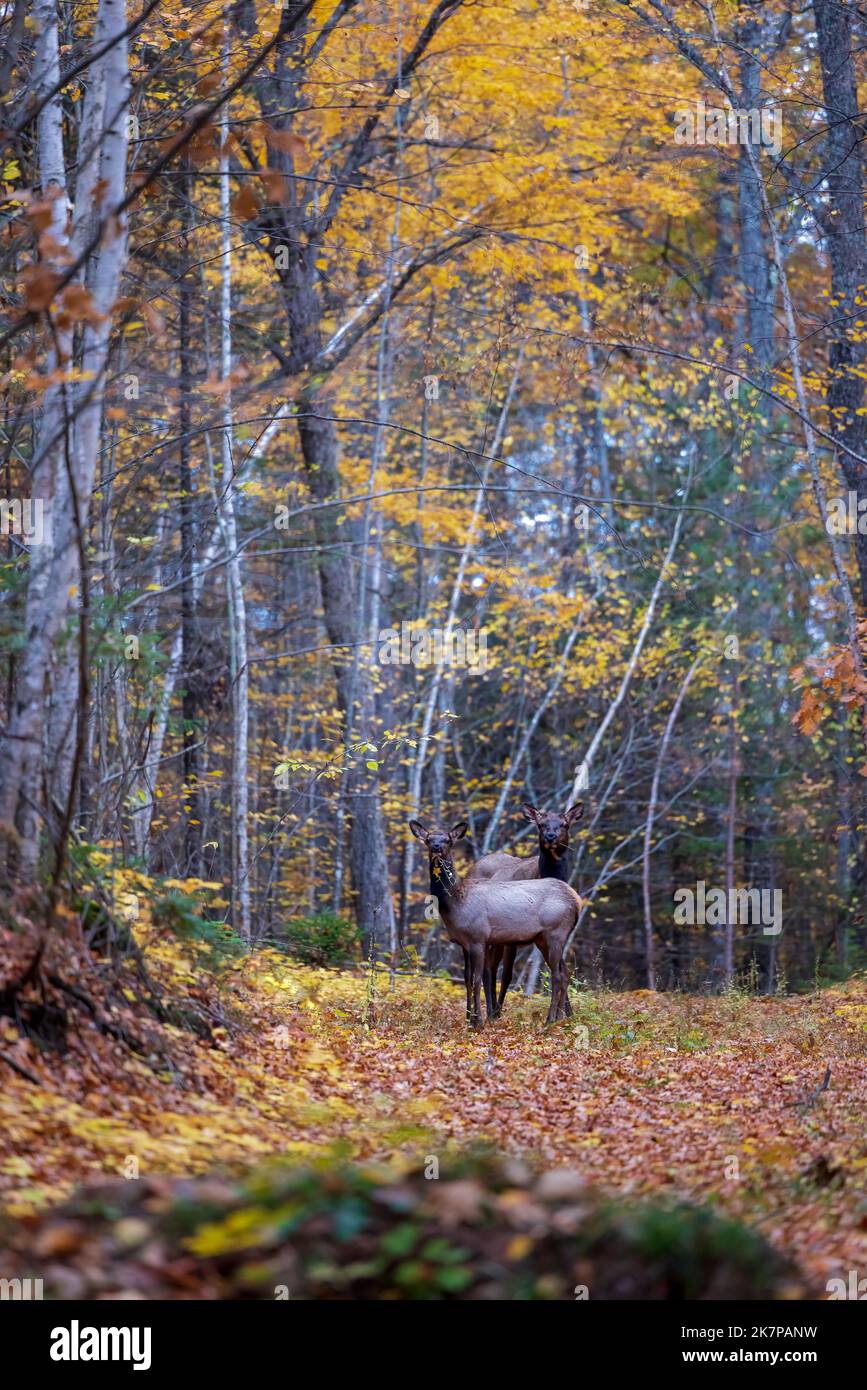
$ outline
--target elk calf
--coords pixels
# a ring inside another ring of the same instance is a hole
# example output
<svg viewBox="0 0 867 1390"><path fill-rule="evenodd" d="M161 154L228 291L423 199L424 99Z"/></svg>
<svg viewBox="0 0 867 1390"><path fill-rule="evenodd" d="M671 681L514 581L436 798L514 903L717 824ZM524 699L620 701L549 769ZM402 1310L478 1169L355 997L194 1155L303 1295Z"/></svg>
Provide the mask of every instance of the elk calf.
<svg viewBox="0 0 867 1390"><path fill-rule="evenodd" d="M480 992L484 983L488 1016L495 1014L487 967L497 949L507 944L536 944L550 968L552 984L551 1003L546 1022L551 1023L568 1014L568 972L564 958L564 950L581 910L581 900L569 885L554 879L513 881L460 879L455 871L451 853L453 844L467 833L467 824L461 821L449 830L425 827L420 821L410 820L409 829L428 849L431 893L437 898L440 913L449 939L460 944L465 953L468 1022L477 1029L483 1026L480 1008Z"/></svg>

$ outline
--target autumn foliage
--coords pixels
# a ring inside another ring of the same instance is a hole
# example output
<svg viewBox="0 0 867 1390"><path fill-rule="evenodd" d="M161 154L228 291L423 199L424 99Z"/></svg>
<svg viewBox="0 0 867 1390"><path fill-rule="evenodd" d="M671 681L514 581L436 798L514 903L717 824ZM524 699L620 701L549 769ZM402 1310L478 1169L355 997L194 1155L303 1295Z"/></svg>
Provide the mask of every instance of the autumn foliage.
<svg viewBox="0 0 867 1390"><path fill-rule="evenodd" d="M310 1296L566 1298L587 1283L606 1297L816 1296L867 1262L863 1123L867 945L867 313L865 12L849 0L589 0L212 0L169 6L159 0L12 0L0 9L0 469L0 1203L9 1244L61 1292L246 1298L288 1283ZM499 849L530 858L538 847L525 805L560 814L581 798L583 815L556 866L581 897L565 953L574 1016L542 1029L550 982L540 952L522 953L502 1020L468 1037L460 987L461 937L445 932L411 821L466 823L456 873ZM709 889L716 919L678 915Z"/></svg>
<svg viewBox="0 0 867 1390"><path fill-rule="evenodd" d="M1 1020L4 1082L0 1104L0 1189L5 1213L25 1221L14 1241L71 1297L130 1287L157 1296L261 1296L262 1286L293 1281L315 1296L447 1296L481 1288L476 1261L499 1264L493 1281L503 1297L569 1297L565 1284L599 1281L595 1296L668 1297L683 1275L676 1252L682 1239L698 1261L688 1296L716 1296L730 1278L738 1296L810 1295L867 1257L864 1230L863 1056L867 1006L864 983L778 1000L734 991L719 999L576 990L571 1022L544 1031L545 1001L510 996L504 1017L479 1037L467 1035L461 989L447 980L375 970L324 970L303 966L280 950L241 954L229 936L179 939L177 926L144 923L134 938L96 954L71 932L48 946L41 976L18 1000L18 1015ZM2 937L6 979L32 958L35 934L20 914ZM571 1169L575 1192L544 1179L552 1200L572 1213L536 1220L532 1173ZM716 1211L762 1235L784 1262L708 1217L663 1215L684 1202ZM463 1155L483 1140L521 1163L465 1172ZM673 1223L659 1264L636 1253L655 1221ZM58 1003L70 1009L63 1039L33 1036ZM336 1239L361 1266L357 1275L328 1273ZM56 1215L40 1216L82 1183L99 1190ZM423 1254L440 1237L463 1252L460 1261ZM291 1170L256 1179L247 1170L277 1159ZM424 1176L433 1158L443 1174L443 1192ZM137 886L126 880L115 884L117 902ZM606 1207L606 1196L638 1203L635 1208ZM628 1278L617 1251L639 1260ZM179 1202L187 1213L182 1233L172 1213ZM446 1274L464 1268L462 1288ZM202 1183L173 1182L200 1173Z"/></svg>

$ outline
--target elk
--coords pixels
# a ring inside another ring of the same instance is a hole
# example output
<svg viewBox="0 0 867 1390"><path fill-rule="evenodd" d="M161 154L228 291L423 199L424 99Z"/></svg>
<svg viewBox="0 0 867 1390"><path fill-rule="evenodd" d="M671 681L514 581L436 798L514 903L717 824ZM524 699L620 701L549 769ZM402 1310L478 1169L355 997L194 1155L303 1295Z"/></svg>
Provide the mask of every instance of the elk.
<svg viewBox="0 0 867 1390"><path fill-rule="evenodd" d="M569 885L556 879L532 879L519 881L462 879L457 876L452 859L452 846L467 833L467 822L458 822L449 830L436 827L427 828L417 820L409 821L410 830L428 849L431 893L436 897L441 917L450 940L460 945L464 951L468 1022L475 1028L484 1027L480 1009L480 991L484 984L487 1016L495 1017L490 965L494 951L506 944L537 944L551 972L552 992L547 1024L568 1015L568 972L564 957L564 950L581 910L581 900Z"/></svg>
<svg viewBox="0 0 867 1390"><path fill-rule="evenodd" d="M566 882L568 876L566 855L569 847L569 830L583 815L583 802L576 802L563 813L539 811L532 803L523 803L522 809L526 818L536 824L539 834L539 854L523 858L499 851L484 856L473 864L468 876L475 881L516 881L551 878ZM507 991L511 982L517 950L514 943L492 948L490 965L494 998L494 1017L500 1016ZM502 960L503 971L499 994L497 998L497 974ZM567 1014L572 1012L567 996L566 1004Z"/></svg>

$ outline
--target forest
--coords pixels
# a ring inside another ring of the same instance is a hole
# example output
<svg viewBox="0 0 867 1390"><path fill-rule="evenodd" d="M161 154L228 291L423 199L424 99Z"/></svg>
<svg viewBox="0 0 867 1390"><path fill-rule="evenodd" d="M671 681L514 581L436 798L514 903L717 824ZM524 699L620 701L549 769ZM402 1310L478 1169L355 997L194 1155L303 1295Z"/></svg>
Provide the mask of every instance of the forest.
<svg viewBox="0 0 867 1390"><path fill-rule="evenodd" d="M867 1006L867 12L851 0L192 0L10 0L1 7L0 376L0 1287L43 1282L51 1299L826 1299L867 1297L864 1107Z"/></svg>

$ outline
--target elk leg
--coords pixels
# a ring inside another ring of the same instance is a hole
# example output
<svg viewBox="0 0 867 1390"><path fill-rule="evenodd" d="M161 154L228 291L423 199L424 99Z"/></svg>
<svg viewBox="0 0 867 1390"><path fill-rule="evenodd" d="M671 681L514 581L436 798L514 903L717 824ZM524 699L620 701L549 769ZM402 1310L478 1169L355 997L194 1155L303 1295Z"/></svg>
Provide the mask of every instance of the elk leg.
<svg viewBox="0 0 867 1390"><path fill-rule="evenodd" d="M486 954L484 945L473 945L470 950L473 1003L471 1022L473 1028L480 1029L484 1027L480 1004L480 995L485 973L485 960Z"/></svg>
<svg viewBox="0 0 867 1390"><path fill-rule="evenodd" d="M543 952L546 956L551 976L551 1002L545 1024L551 1024L559 1019L563 987L562 946L552 942L548 947L547 952Z"/></svg>
<svg viewBox="0 0 867 1390"><path fill-rule="evenodd" d="M517 948L514 944L507 944L504 948L500 948L503 956L503 972L498 1002L497 1003L495 1016L499 1017L502 1012L504 1000L512 979Z"/></svg>
<svg viewBox="0 0 867 1390"><path fill-rule="evenodd" d="M467 1023L471 1025L472 1017L472 976L470 954L464 947L463 949L464 961L464 975L466 991L466 1001Z"/></svg>
<svg viewBox="0 0 867 1390"><path fill-rule="evenodd" d="M563 980L563 1017L569 1018L573 1016L573 1010L569 997L569 986L570 974L564 953L561 965Z"/></svg>
<svg viewBox="0 0 867 1390"><path fill-rule="evenodd" d="M486 954L483 977L486 1012L488 1022L496 1017L496 976L497 962L495 954L497 948L491 947Z"/></svg>
<svg viewBox="0 0 867 1390"><path fill-rule="evenodd" d="M551 999L551 1005L546 1020L546 1025L553 1021L553 1016L552 1011L554 1006L555 996L555 974L550 950L547 942L545 936L540 936L535 939L535 944L539 950L549 969L551 976L551 986L552 990Z"/></svg>
<svg viewBox="0 0 867 1390"><path fill-rule="evenodd" d="M490 973L491 981L493 1012L488 1017L498 1018L500 1010L497 1006L497 977L500 964L503 958L504 946L495 944L488 947L487 968Z"/></svg>

